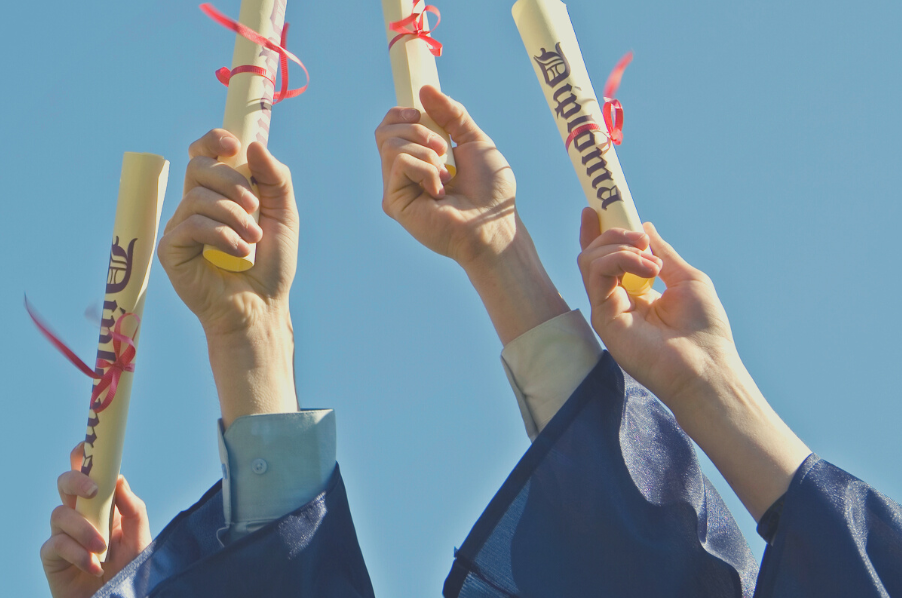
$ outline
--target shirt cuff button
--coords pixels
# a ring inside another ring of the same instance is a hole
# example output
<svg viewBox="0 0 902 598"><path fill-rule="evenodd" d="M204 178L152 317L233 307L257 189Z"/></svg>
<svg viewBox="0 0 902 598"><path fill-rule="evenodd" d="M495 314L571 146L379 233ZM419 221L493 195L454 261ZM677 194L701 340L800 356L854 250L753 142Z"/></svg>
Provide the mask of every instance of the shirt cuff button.
<svg viewBox="0 0 902 598"><path fill-rule="evenodd" d="M263 459L258 458L253 461L251 465L252 472L256 474L261 475L266 472L268 467L267 462Z"/></svg>

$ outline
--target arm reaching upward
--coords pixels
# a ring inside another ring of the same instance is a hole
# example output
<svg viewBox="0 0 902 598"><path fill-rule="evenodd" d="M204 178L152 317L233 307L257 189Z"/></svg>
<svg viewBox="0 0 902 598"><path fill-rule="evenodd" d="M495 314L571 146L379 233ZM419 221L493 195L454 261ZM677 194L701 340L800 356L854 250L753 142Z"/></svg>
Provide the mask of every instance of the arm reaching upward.
<svg viewBox="0 0 902 598"><path fill-rule="evenodd" d="M738 355L726 314L709 277L686 262L648 223L645 234L613 229L601 234L596 215L587 208L583 213L580 240L583 249L578 261L592 308L591 323L619 365L660 398L672 410L682 428L691 436L714 462L756 521L786 491L796 470L811 452L775 413L757 387ZM651 290L637 297L630 297L618 282L626 272L645 277L659 275L667 287L663 295ZM655 256L645 251L650 246Z"/></svg>

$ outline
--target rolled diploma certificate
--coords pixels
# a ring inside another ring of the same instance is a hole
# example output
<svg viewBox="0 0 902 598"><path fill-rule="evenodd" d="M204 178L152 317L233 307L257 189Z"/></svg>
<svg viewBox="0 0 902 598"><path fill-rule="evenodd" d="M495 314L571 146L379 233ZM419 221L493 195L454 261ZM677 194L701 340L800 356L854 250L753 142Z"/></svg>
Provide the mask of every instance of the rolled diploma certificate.
<svg viewBox="0 0 902 598"><path fill-rule="evenodd" d="M154 251L163 201L168 180L169 162L159 155L128 152L124 154L97 356L98 360L116 361L114 342L111 333L118 319L128 312L141 317ZM98 397L90 410L84 448L84 457L81 470L95 481L99 489L97 495L91 499L77 498L76 510L88 519L103 536L108 545L114 492L120 469L133 374L126 371L121 374L113 401L99 413L94 410L107 396L108 389ZM138 321L129 316L122 321L120 332L138 342ZM107 556L105 551L99 558L103 562Z"/></svg>
<svg viewBox="0 0 902 598"><path fill-rule="evenodd" d="M442 158L452 177L457 173L449 135L427 115L419 98L419 90L427 84L441 90L435 59L425 42L411 35L400 39L390 49L390 60L398 105L418 109L421 113L420 123L444 138L448 146L448 150ZM382 0L382 4L386 29L389 43L399 34L389 28L391 24L410 16L418 0ZM424 28L429 29L428 13L424 13Z"/></svg>
<svg viewBox="0 0 902 598"><path fill-rule="evenodd" d="M614 148L614 143L599 144L604 141L605 121L588 73L565 5L558 0L518 0L511 11L563 141L567 141L573 131L593 123L601 127L600 131L587 130L575 136L568 148L568 152L589 204L598 213L602 231L614 228L644 231ZM651 288L654 279L643 279L628 273L620 283L631 295L638 295Z"/></svg>
<svg viewBox="0 0 902 598"><path fill-rule="evenodd" d="M247 165L246 151L249 144L257 140L264 145L268 143L274 87L273 83L265 77L251 73L236 73L229 79L223 128L236 136L242 145L236 156L219 160L241 172L251 183L255 193L257 192ZM287 0L242 0L238 21L273 42L279 44L285 16ZM263 68L274 76L279 67L279 55L237 34L231 68L247 65ZM222 269L234 272L241 272L250 269L255 264L255 245L251 245L251 253L244 258L233 257L209 245L204 248L203 256L209 261ZM251 215L258 221L259 213L255 212Z"/></svg>

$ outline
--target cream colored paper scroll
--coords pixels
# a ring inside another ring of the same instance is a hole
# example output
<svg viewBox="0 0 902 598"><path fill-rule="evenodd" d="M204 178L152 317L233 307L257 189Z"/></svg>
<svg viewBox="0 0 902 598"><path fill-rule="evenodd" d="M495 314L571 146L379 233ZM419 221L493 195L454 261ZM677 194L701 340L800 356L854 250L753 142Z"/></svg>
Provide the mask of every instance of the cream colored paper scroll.
<svg viewBox="0 0 902 598"><path fill-rule="evenodd" d="M141 318L169 171L169 162L159 155L129 152L124 155L102 316L97 358L109 362L117 361L112 331L121 317L120 333L133 338L137 347L139 327L136 318L123 316L130 313ZM100 488L93 499L78 498L76 509L92 523L108 544L114 493L120 469L133 375L127 371L122 373L113 399L104 410L100 406L109 394L105 390L92 405L89 416L81 471L91 477ZM99 559L105 561L106 552Z"/></svg>
<svg viewBox="0 0 902 598"><path fill-rule="evenodd" d="M252 73L235 73L229 81L223 128L235 135L241 143L241 149L235 157L220 159L243 174L251 182L256 195L256 187L253 183L247 164L246 149L252 142L257 141L264 145L268 143L274 89L274 85L268 78ZM285 17L287 0L242 0L238 21L273 42L279 44ZM265 69L274 75L279 69L279 55L237 34L231 69L247 65ZM211 246L205 246L203 254L206 259L222 269L234 272L241 272L250 269L255 264L255 245L251 245L251 252L247 257L239 258L226 254ZM259 215L256 211L252 216L258 221Z"/></svg>
<svg viewBox="0 0 902 598"><path fill-rule="evenodd" d="M435 60L426 43L412 35L400 39L390 48L389 52L398 106L417 108L421 113L421 124L443 137L448 145L448 150L442 158L452 177L456 174L456 167L449 135L426 114L419 97L420 88L428 84L440 90L440 84ZM391 24L406 18L412 14L415 5L419 4L419 10L426 4L421 0L382 0L383 11L388 42L390 43L399 34L390 28ZM424 29L429 29L428 12L424 16Z"/></svg>
<svg viewBox="0 0 902 598"><path fill-rule="evenodd" d="M602 111L588 74L566 6L558 0L518 0L511 11L561 136L562 141L566 142L573 132L592 123L599 125L602 131L586 130L572 138L568 152L589 204L598 213L602 231L614 228L642 231L642 226L614 148L614 143L605 143L605 125ZM620 283L630 294L637 295L651 288L654 279L643 279L627 274Z"/></svg>

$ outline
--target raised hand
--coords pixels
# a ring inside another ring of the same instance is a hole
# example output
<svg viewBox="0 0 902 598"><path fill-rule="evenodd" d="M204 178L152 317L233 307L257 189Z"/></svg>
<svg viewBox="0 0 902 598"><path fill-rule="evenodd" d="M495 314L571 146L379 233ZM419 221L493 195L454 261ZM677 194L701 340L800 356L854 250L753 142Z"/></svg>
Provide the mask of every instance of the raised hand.
<svg viewBox="0 0 902 598"><path fill-rule="evenodd" d="M299 222L290 173L261 144L255 143L248 147L248 164L260 194L259 201L245 177L216 158L235 155L240 147L237 139L225 130L214 129L191 145L188 152L191 157L186 173L183 200L166 226L158 251L160 259L180 297L198 317L208 335L222 335L244 330L260 319L270 319L278 315L271 312L287 311L289 290L296 271ZM256 265L244 273L234 273L219 269L202 257L203 244L209 244L231 255L240 257L249 254L251 243L257 243ZM259 225L248 215L260 206Z"/></svg>
<svg viewBox="0 0 902 598"><path fill-rule="evenodd" d="M382 161L384 189L383 194L383 209L421 243L439 254L452 258L466 268L476 260L497 255L512 241L517 229L517 218L514 204L516 185L512 170L492 141L476 124L462 105L428 85L421 90L420 98L429 116L447 131L458 146L453 150L459 174L452 180L439 156L451 150L440 137L418 123L421 114L414 108L392 108L376 131L376 140Z"/></svg>
<svg viewBox="0 0 902 598"><path fill-rule="evenodd" d="M245 177L216 158L235 155L240 147L237 139L225 130L215 128L190 146L183 200L166 227L158 249L159 258L179 296L200 320L206 334L211 363L219 394L224 424L228 427L235 418L248 414L297 411L293 374L293 333L289 310L289 293L297 265L299 219L289 170L258 143L251 144L247 150L248 166L257 186L259 201ZM249 243L256 243L256 263L250 270L238 273L221 270L202 257L203 245L208 244L239 258L249 253ZM259 206L259 225L249 215Z"/></svg>
<svg viewBox="0 0 902 598"><path fill-rule="evenodd" d="M482 299L501 341L505 344L532 328L568 310L541 264L532 241L515 208L516 182L510 166L491 140L476 124L462 105L427 85L421 90L420 99L428 115L451 135L457 146L451 150L441 138L419 123L419 111L408 108L392 108L375 132L382 163L384 188L382 204L385 212L399 223L424 246L455 261L462 266ZM452 180L439 156L453 150L458 172Z"/></svg>
<svg viewBox="0 0 902 598"><path fill-rule="evenodd" d="M600 234L598 217L590 208L583 211L580 240L583 250L578 260L592 308L592 325L620 366L654 393L672 410L679 423L712 460L756 520L787 490L793 474L811 451L774 412L739 358L726 314L709 277L683 260L650 223L645 225L645 233L613 229ZM661 295L652 289L638 297L630 297L618 282L626 272L643 277L659 276L668 288Z"/></svg>
<svg viewBox="0 0 902 598"><path fill-rule="evenodd" d="M102 535L75 509L77 497L92 498L97 493L97 486L88 476L80 472L84 443L79 443L70 455L72 469L62 474L57 483L62 505L54 509L51 515L51 536L43 545L40 552L44 571L54 598L79 598L92 596L97 590L137 556L151 541L148 518L144 503L132 492L123 476L119 476L114 497L115 504L107 561L101 565L97 555L106 548Z"/></svg>
<svg viewBox="0 0 902 598"><path fill-rule="evenodd" d="M683 260L671 246L664 241L649 222L644 233L615 229L600 233L598 217L591 208L583 210L580 243L583 249L578 260L592 308L591 323L619 364L672 408L678 410L686 402L692 400L694 389L714 369L722 367L724 360L738 357L727 317L709 277ZM644 277L659 276L667 287L663 295L651 289L639 297L631 297L618 283L625 272Z"/></svg>

